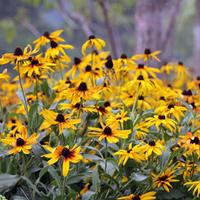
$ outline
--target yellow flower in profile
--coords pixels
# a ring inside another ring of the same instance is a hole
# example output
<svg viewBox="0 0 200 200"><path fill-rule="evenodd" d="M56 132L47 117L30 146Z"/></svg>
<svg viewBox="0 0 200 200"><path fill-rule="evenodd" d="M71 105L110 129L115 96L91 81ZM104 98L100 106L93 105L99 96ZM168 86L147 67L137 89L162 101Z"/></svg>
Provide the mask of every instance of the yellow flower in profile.
<svg viewBox="0 0 200 200"><path fill-rule="evenodd" d="M163 146L163 141L157 140L158 141L150 140L148 143L143 146L143 150L145 155L146 160L147 159L154 153L159 156L163 154L162 153L165 149L164 144Z"/></svg>
<svg viewBox="0 0 200 200"><path fill-rule="evenodd" d="M155 175L157 174L152 174L153 180L153 187L156 188L161 188L161 187L167 192L169 192L172 187L171 183L180 181L176 179L175 178L175 174L174 176L175 170L176 169L174 169L170 167L171 168L167 168L164 172L159 173L161 174Z"/></svg>
<svg viewBox="0 0 200 200"><path fill-rule="evenodd" d="M130 195L117 198L117 200L152 200L156 199L156 192L151 191L146 193L145 193L141 195L131 194Z"/></svg>
<svg viewBox="0 0 200 200"><path fill-rule="evenodd" d="M33 55L39 51L36 49L31 49L33 48L29 45L27 45L24 49L23 51L20 47L18 47L16 48L14 52L15 53L7 53L3 54L1 58L0 59L0 65L3 65L8 63L17 64L22 64L27 61L29 61L29 58Z"/></svg>
<svg viewBox="0 0 200 200"><path fill-rule="evenodd" d="M93 51L96 47L97 51L99 51L106 45L105 41L99 38L97 38L93 35L91 35L91 37L90 35L88 39L82 46L82 54L84 55L86 54L86 50L89 48L94 48Z"/></svg>
<svg viewBox="0 0 200 200"><path fill-rule="evenodd" d="M3 144L7 145L12 146L12 149L8 151L8 154L16 154L22 151L24 154L28 154L30 153L30 149L32 149L32 145L37 143L37 140L39 136L38 134L34 133L30 136L28 136L27 129L24 127L21 132L22 133L17 133L15 137L10 137L10 136L6 138L1 140L3 143Z"/></svg>
<svg viewBox="0 0 200 200"><path fill-rule="evenodd" d="M190 186L188 190L188 191L193 190L193 194L195 197L195 194L198 198L200 195L200 180L196 180L198 181L190 181L185 183L185 184L183 185Z"/></svg>
<svg viewBox="0 0 200 200"><path fill-rule="evenodd" d="M134 60L138 60L143 59L145 61L150 60L148 59L153 59L159 61L160 63L160 59L156 56L161 53L161 51L157 51L151 52L151 50L149 49L145 49L144 52L144 54L139 54L132 56L133 61Z"/></svg>
<svg viewBox="0 0 200 200"><path fill-rule="evenodd" d="M142 146L136 145L133 147L132 146L132 142L130 145L129 143L128 150L120 150L114 153L114 155L116 155L120 156L120 158L118 164L119 166L120 164L125 165L127 163L128 159L132 159L136 161L137 162L141 162L145 160L145 158L143 148L140 147Z"/></svg>
<svg viewBox="0 0 200 200"><path fill-rule="evenodd" d="M170 75L170 74L173 70L174 69L174 65L171 63L164 63L161 68L161 71L163 74Z"/></svg>
<svg viewBox="0 0 200 200"><path fill-rule="evenodd" d="M4 69L2 73L0 73L0 81L8 81L10 77L8 73L7 74L7 69Z"/></svg>
<svg viewBox="0 0 200 200"><path fill-rule="evenodd" d="M44 148L51 152L51 153L43 155L42 157L50 158L50 160L48 162L49 165L51 165L57 162L61 159L63 158L62 171L63 176L67 176L69 172L70 164L71 163L76 163L80 162L83 158L81 154L80 155L81 148L76 145L75 145L71 148L70 149L68 145L66 146L58 146L55 148L53 148L47 145L43 145Z"/></svg>
<svg viewBox="0 0 200 200"><path fill-rule="evenodd" d="M48 128L53 125L54 125L58 126L60 135L62 133L64 129L69 128L76 130L76 128L75 124L77 124L81 122L81 120L79 119L71 119L71 115L69 114L64 115L60 113L57 113L51 110L44 109L41 113L44 118L44 122L42 124L40 128L40 130Z"/></svg>
<svg viewBox="0 0 200 200"><path fill-rule="evenodd" d="M65 30L60 29L62 30L57 30L51 33L47 32L44 32L44 34L34 41L32 42L35 44L35 48L38 49L42 46L47 44L51 41L58 42L62 42L66 41L64 39L60 37L60 34Z"/></svg>
<svg viewBox="0 0 200 200"><path fill-rule="evenodd" d="M118 124L114 124L116 123L112 124L105 124L107 125L101 124L101 128L91 127L87 128L89 129L89 131L88 135L91 136L97 136L100 141L104 139L110 143L117 143L119 140L119 138L127 139L129 134L131 133L131 130L119 130L118 128Z"/></svg>
<svg viewBox="0 0 200 200"><path fill-rule="evenodd" d="M45 53L45 55L47 58L51 58L54 59L58 57L59 57L59 55L67 56L66 51L65 53L65 49L71 49L75 48L71 45L65 44L59 44L53 41L51 41L50 44L50 49L49 47Z"/></svg>

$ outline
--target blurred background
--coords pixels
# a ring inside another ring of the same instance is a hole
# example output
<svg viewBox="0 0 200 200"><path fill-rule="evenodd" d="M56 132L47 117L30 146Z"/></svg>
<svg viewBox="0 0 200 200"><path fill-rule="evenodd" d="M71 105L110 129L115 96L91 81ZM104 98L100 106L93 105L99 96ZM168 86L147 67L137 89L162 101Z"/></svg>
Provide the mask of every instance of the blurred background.
<svg viewBox="0 0 200 200"><path fill-rule="evenodd" d="M102 38L107 41L107 49L111 51L114 58L124 53L130 56L136 53L142 53L145 48L162 51L161 57L163 62L174 61L176 62L181 61L187 66L192 66L193 72L200 73L200 0L108 0L0 0L0 54L7 52L13 52L16 47L24 47L27 43L31 43L35 38L41 35L46 31L50 32L60 28L65 30L63 37L66 38L66 42L72 44L77 48L73 51L72 56L80 54L80 48L84 41L92 34Z"/></svg>

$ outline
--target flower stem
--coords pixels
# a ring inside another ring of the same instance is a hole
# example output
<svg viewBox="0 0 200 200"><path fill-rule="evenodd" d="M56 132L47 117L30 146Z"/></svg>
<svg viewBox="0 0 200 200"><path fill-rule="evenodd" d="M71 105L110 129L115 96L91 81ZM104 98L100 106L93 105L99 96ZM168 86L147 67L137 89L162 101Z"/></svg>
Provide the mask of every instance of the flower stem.
<svg viewBox="0 0 200 200"><path fill-rule="evenodd" d="M20 67L18 62L17 65L19 79L19 82L23 97L24 101L24 107L28 118L28 108L27 99L26 101L25 93L23 88L22 81L20 73Z"/></svg>
<svg viewBox="0 0 200 200"><path fill-rule="evenodd" d="M105 173L107 169L107 159L108 147L108 143L106 138L105 141Z"/></svg>

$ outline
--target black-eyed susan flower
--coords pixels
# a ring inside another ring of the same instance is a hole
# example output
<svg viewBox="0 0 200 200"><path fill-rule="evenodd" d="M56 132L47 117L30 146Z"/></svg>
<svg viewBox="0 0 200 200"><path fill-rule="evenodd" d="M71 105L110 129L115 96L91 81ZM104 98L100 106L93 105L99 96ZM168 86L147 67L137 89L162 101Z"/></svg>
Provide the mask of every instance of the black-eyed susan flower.
<svg viewBox="0 0 200 200"><path fill-rule="evenodd" d="M44 148L51 152L51 153L43 155L43 157L49 158L48 164L51 165L57 162L62 159L63 164L62 165L62 172L63 176L67 176L69 172L70 167L70 163L77 163L81 161L83 157L82 156L80 153L81 149L81 147L79 147L76 145L74 145L71 149L68 145L66 146L58 146L55 148L53 148L47 145L43 145Z"/></svg>
<svg viewBox="0 0 200 200"><path fill-rule="evenodd" d="M85 82L81 82L77 83L74 87L70 88L67 91L66 89L66 94L67 96L71 96L72 100L75 101L82 99L86 100L94 98L95 100L95 98L99 98L99 94L98 96L99 91L98 88L94 88L90 86Z"/></svg>
<svg viewBox="0 0 200 200"><path fill-rule="evenodd" d="M54 125L58 126L60 135L62 133L64 129L68 128L76 130L76 126L75 125L80 123L81 120L79 119L73 119L71 118L71 114L66 114L66 115L59 113L57 113L51 110L49 110L45 109L41 111L42 117L43 115L44 120L40 128L41 130L44 129L48 128L53 125Z"/></svg>
<svg viewBox="0 0 200 200"><path fill-rule="evenodd" d="M167 192L169 192L171 188L173 188L173 186L171 184L171 183L180 181L174 178L177 176L174 175L175 171L175 169L171 168L167 168L166 170L157 175L156 174L152 174L153 180L153 187L156 188L162 188Z"/></svg>
<svg viewBox="0 0 200 200"><path fill-rule="evenodd" d="M125 165L127 163L128 159L132 159L136 161L137 162L141 162L145 160L144 152L142 147L138 145L133 146L132 143L130 145L129 143L128 150L120 150L114 153L114 155L116 155L120 157L119 160L118 164L121 165L119 164Z"/></svg>
<svg viewBox="0 0 200 200"><path fill-rule="evenodd" d="M43 32L45 33L34 41L32 42L35 44L35 48L38 49L42 46L47 44L51 41L58 42L64 42L64 39L60 37L60 34L65 30L60 29L62 30L57 30L51 33L47 32Z"/></svg>
<svg viewBox="0 0 200 200"><path fill-rule="evenodd" d="M52 63L46 59L44 57L43 59L40 53L39 55L38 55L34 57L30 57L30 62L25 63L23 66L22 71L21 69L22 76L26 76L30 77L35 76L39 76L42 74L42 70L44 73L44 71L48 72L49 71L53 71L53 67L56 65L53 63Z"/></svg>
<svg viewBox="0 0 200 200"><path fill-rule="evenodd" d="M145 155L145 158L148 159L153 153L157 155L158 156L162 155L163 151L165 150L164 143L164 142L160 140L154 141L155 140L150 140L148 143L143 146L143 150Z"/></svg>
<svg viewBox="0 0 200 200"><path fill-rule="evenodd" d="M27 45L24 49L23 51L20 47L18 47L16 48L14 52L15 53L7 53L3 54L1 58L0 59L0 63L1 65L9 63L17 64L21 64L20 65L27 61L29 61L29 57L30 57L39 51L36 49L31 49L33 48L29 45Z"/></svg>
<svg viewBox="0 0 200 200"><path fill-rule="evenodd" d="M155 115L152 117L150 117L146 118L146 124L148 127L155 126L157 130L160 130L161 126L165 127L171 131L173 132L175 130L176 126L176 121L167 117L166 116L162 114L163 115Z"/></svg>
<svg viewBox="0 0 200 200"><path fill-rule="evenodd" d="M95 48L92 50L97 49L97 51L99 51L106 45L105 41L99 38L97 38L93 35L91 35L91 37L90 35L88 39L82 46L82 54L84 55L86 54L86 50L89 48Z"/></svg>
<svg viewBox="0 0 200 200"><path fill-rule="evenodd" d="M88 135L91 136L97 136L100 141L104 139L110 143L117 143L119 140L119 138L127 139L129 134L131 133L131 130L121 130L119 129L117 124L111 124L107 125L101 124L101 128L91 127L89 127L89 131Z"/></svg>
<svg viewBox="0 0 200 200"><path fill-rule="evenodd" d="M67 49L71 49L75 48L71 45L65 44L58 44L57 42L51 41L50 44L50 49L49 47L45 53L45 56L48 58L57 58L60 54L64 56L66 56L67 55L65 51Z"/></svg>
<svg viewBox="0 0 200 200"><path fill-rule="evenodd" d="M173 103L170 103L170 104L163 106L161 106L155 109L155 113L164 113L169 116L169 117L174 116L178 122L179 122L184 115L184 113L187 109L183 106L177 105Z"/></svg>
<svg viewBox="0 0 200 200"><path fill-rule="evenodd" d="M185 183L184 185L189 186L188 192L189 191L193 190L193 195L199 197L200 195L200 180L196 180L198 181L190 181Z"/></svg>
<svg viewBox="0 0 200 200"><path fill-rule="evenodd" d="M156 192L151 191L140 195L138 194L139 195L135 194L130 194L130 195L117 198L117 200L152 200L156 199Z"/></svg>
<svg viewBox="0 0 200 200"><path fill-rule="evenodd" d="M27 129L25 128L23 128L20 133L18 133L13 137L8 136L7 138L3 139L2 140L3 144L10 146L12 146L12 150L11 148L8 152L8 154L16 154L22 151L25 154L29 154L31 149L32 149L32 145L36 144L39 136L38 134L34 133L32 135L28 136Z"/></svg>
<svg viewBox="0 0 200 200"><path fill-rule="evenodd" d="M133 60L137 60L144 59L142 60L146 61L150 59L153 59L160 62L160 59L156 56L158 55L162 52L160 51L155 51L153 52L149 49L145 49L143 54L137 54L133 56L132 57Z"/></svg>

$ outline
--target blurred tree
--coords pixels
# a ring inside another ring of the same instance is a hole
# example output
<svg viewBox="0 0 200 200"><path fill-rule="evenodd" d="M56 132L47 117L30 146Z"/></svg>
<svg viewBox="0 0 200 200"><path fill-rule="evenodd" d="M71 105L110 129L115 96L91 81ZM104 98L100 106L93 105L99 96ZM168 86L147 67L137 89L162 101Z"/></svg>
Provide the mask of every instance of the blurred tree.
<svg viewBox="0 0 200 200"><path fill-rule="evenodd" d="M137 1L137 3L135 13L136 40L136 51L138 52L142 52L145 48L149 48L153 51L160 49L160 50L165 51L167 47L170 40L172 34L174 30L176 19L179 13L179 9L181 4L181 0L158 0L160 1L154 0L139 0L141 1ZM166 24L166 20L167 18L167 22Z"/></svg>
<svg viewBox="0 0 200 200"><path fill-rule="evenodd" d="M200 75L200 1L198 0L196 0L195 5L196 11L194 27L194 62L193 64L194 68L194 72L198 75Z"/></svg>

